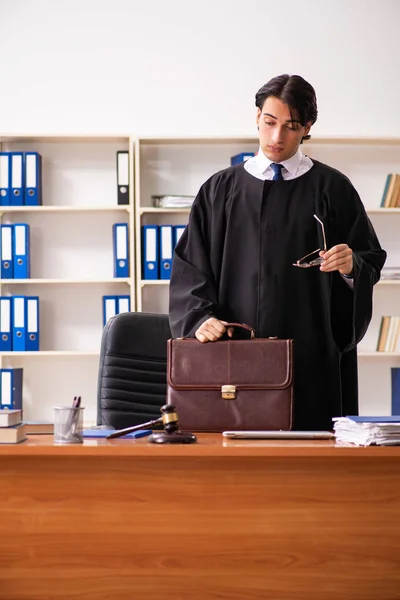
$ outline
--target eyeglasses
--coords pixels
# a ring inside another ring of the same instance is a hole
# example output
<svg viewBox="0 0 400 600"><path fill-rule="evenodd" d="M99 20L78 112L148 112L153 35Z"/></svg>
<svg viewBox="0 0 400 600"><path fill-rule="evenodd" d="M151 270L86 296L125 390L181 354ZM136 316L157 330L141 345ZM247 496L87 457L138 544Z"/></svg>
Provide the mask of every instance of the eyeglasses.
<svg viewBox="0 0 400 600"><path fill-rule="evenodd" d="M302 268L307 268L315 266L319 266L323 261L323 257L318 257L309 261L306 261L307 258L321 251L321 249L319 248L296 261L293 265L294 266ZM314 218L320 223L322 230L323 239L324 243L324 247L323 249L325 253L327 250L324 226L321 220L314 214Z"/></svg>

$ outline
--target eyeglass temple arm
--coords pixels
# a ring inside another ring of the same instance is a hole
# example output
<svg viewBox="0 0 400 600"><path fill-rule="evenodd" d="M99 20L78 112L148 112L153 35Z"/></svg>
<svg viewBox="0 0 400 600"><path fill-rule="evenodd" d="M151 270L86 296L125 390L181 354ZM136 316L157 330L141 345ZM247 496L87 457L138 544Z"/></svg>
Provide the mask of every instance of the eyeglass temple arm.
<svg viewBox="0 0 400 600"><path fill-rule="evenodd" d="M304 256L296 261L297 263L298 264L302 262L307 258L315 253L320 251L320 248L319 248L314 251Z"/></svg>
<svg viewBox="0 0 400 600"><path fill-rule="evenodd" d="M324 228L323 222L318 218L316 214L313 214L314 218L319 222L322 228L323 239L324 243L324 250L326 253L327 249L326 240ZM309 256L308 254L307 256Z"/></svg>

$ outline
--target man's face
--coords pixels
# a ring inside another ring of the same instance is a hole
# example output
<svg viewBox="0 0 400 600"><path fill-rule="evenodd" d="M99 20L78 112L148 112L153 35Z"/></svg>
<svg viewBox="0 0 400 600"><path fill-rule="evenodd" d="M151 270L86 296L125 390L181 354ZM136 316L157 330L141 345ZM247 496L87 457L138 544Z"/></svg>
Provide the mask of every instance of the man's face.
<svg viewBox="0 0 400 600"><path fill-rule="evenodd" d="M281 162L290 158L295 154L300 144L302 137L308 134L311 127L311 122L307 123L305 127L291 117L289 106L285 104L275 97L269 96L266 100L262 109L257 109L257 125L259 129L259 136L261 149L268 159L274 162Z"/></svg>

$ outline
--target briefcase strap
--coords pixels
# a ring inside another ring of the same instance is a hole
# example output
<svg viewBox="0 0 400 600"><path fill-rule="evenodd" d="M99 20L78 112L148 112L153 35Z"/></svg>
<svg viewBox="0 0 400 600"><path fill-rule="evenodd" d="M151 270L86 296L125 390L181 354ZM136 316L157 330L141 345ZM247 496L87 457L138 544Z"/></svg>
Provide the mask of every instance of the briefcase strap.
<svg viewBox="0 0 400 600"><path fill-rule="evenodd" d="M230 327L239 327L246 330L250 333L250 336L252 339L256 337L255 333L255 329L254 329L250 326L246 324L234 323L229 322L225 327L227 328Z"/></svg>

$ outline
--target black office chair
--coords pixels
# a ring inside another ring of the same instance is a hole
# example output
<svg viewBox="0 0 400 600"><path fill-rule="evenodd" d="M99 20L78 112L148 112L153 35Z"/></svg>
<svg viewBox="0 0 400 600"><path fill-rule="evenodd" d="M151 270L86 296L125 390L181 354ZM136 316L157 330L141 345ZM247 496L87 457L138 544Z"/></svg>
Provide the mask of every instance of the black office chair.
<svg viewBox="0 0 400 600"><path fill-rule="evenodd" d="M130 312L117 315L109 319L103 331L101 344L98 384L97 424L119 429L149 421L160 417L160 407L166 403L166 367L167 341L171 336L168 315Z"/></svg>

